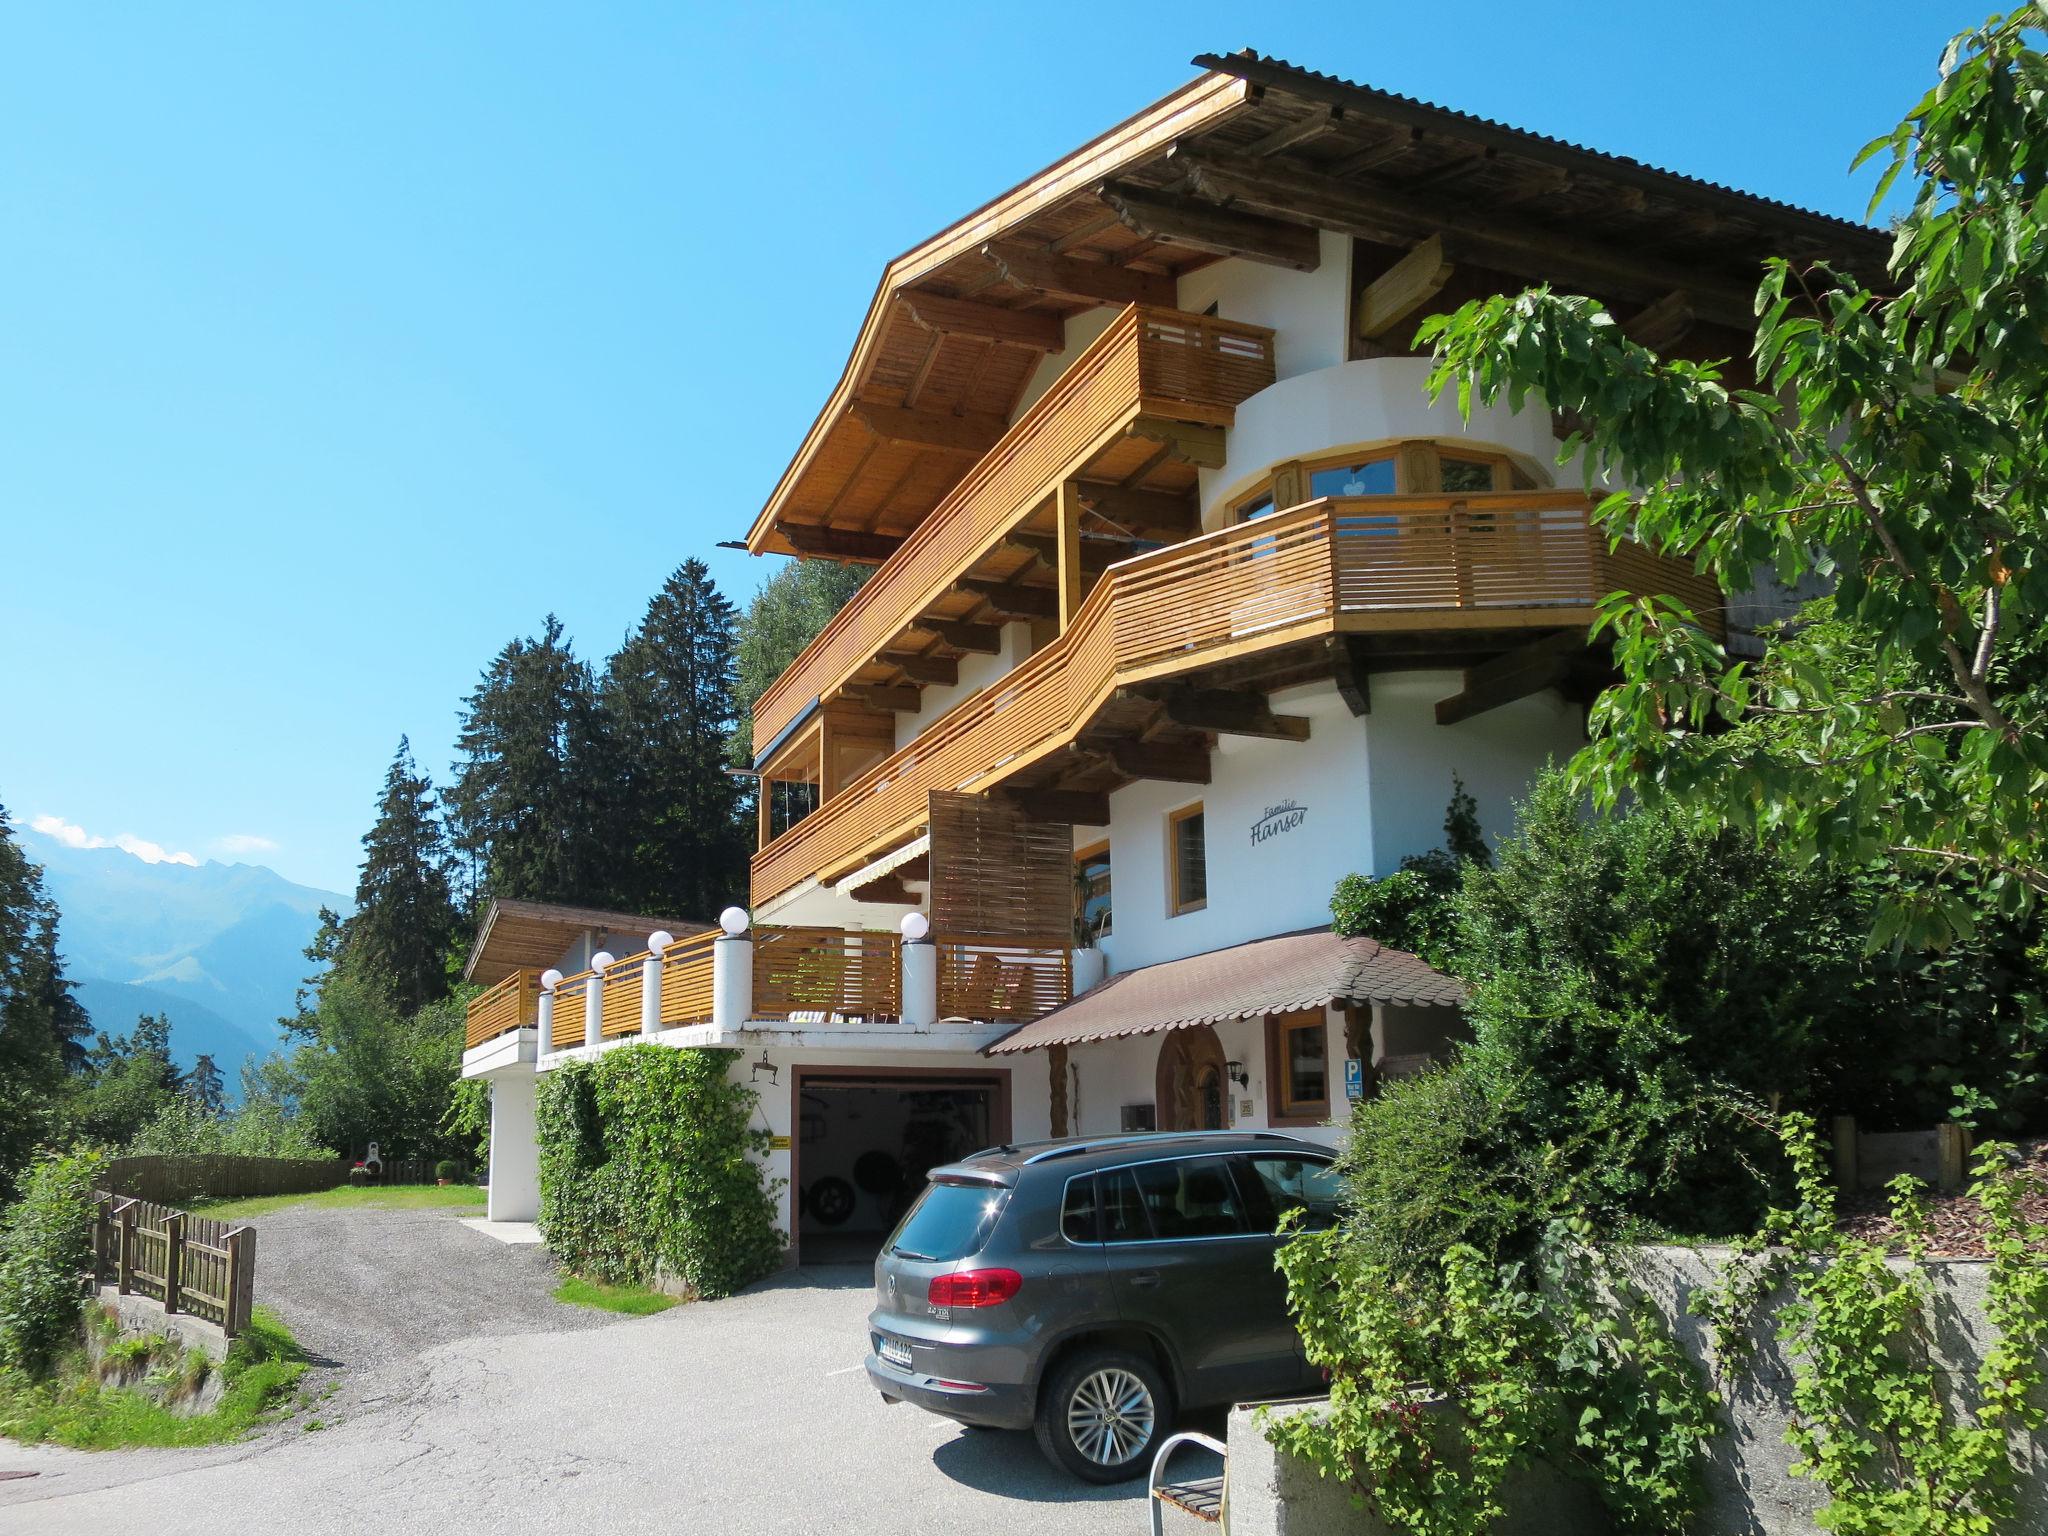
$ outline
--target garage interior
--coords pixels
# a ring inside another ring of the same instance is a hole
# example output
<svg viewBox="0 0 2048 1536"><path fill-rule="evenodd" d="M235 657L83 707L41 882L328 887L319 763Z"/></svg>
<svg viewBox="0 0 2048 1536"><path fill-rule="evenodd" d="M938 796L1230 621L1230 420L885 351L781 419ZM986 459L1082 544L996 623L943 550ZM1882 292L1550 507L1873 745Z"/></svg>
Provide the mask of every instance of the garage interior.
<svg viewBox="0 0 2048 1536"><path fill-rule="evenodd" d="M799 1261L805 1264L869 1263L924 1186L929 1169L964 1157L1008 1138L1007 1109L998 1082L986 1077L871 1077L807 1073L796 1082L796 1238Z"/></svg>

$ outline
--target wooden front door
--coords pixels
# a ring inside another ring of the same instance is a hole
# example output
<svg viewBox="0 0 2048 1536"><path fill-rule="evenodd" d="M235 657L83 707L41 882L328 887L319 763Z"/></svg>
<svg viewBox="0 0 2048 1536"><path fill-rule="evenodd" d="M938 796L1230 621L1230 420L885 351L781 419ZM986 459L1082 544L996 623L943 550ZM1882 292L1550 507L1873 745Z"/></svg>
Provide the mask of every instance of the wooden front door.
<svg viewBox="0 0 2048 1536"><path fill-rule="evenodd" d="M1156 1124L1161 1131L1221 1130L1226 1128L1226 1057L1213 1029L1204 1025L1170 1030L1161 1045L1156 1072Z"/></svg>

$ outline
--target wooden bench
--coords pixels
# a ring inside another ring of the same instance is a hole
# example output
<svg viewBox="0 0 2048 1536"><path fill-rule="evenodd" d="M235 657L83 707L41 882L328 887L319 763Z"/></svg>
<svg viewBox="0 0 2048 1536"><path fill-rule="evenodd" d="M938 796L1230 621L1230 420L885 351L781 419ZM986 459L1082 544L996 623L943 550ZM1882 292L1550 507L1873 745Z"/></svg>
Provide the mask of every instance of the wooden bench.
<svg viewBox="0 0 2048 1536"><path fill-rule="evenodd" d="M1169 1505L1208 1523L1221 1523L1225 1481L1225 1474L1166 1482L1164 1478L1168 1462L1176 1451L1186 1444L1194 1444L1227 1458L1227 1447L1212 1437L1194 1432L1182 1432L1173 1435L1163 1442L1153 1462L1148 1488L1152 1536L1162 1536L1163 1510Z"/></svg>

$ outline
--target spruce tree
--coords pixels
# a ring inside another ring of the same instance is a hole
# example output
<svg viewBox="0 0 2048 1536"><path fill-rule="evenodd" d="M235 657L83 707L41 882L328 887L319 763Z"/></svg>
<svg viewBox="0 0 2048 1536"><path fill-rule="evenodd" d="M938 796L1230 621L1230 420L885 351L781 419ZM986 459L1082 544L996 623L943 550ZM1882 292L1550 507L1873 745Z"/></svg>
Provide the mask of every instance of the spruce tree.
<svg viewBox="0 0 2048 1536"><path fill-rule="evenodd" d="M717 911L743 896L746 852L738 810L743 797L725 767L725 751L735 720L736 610L718 590L704 562L692 557L676 570L653 599L639 628L609 661L603 688L604 747L613 795L605 893L610 903L635 911L696 917Z"/></svg>
<svg viewBox="0 0 2048 1536"><path fill-rule="evenodd" d="M592 756L598 726L591 670L575 657L558 619L549 614L541 638L512 641L499 653L463 705L458 742L461 753L448 797L456 848L475 870L475 902L497 897L573 902L591 900L603 874L599 841L601 797L582 783L582 770Z"/></svg>
<svg viewBox="0 0 2048 1536"><path fill-rule="evenodd" d="M226 1101L224 1079L212 1055L203 1052L196 1059L184 1082L184 1092L197 1108L208 1116L218 1116L224 1112Z"/></svg>
<svg viewBox="0 0 2048 1536"><path fill-rule="evenodd" d="M408 1015L449 992L448 958L460 940L462 923L448 877L449 852L431 780L417 770L406 738L402 738L386 776L374 823L363 839L364 857L355 895L355 910L343 926L339 962L380 992L400 1015Z"/></svg>
<svg viewBox="0 0 2048 1536"><path fill-rule="evenodd" d="M43 888L41 868L27 857L14 838L4 807L0 807L0 1201L12 1196L15 1176L52 1124L52 1110L70 1063L81 1058L86 1017L63 973L58 947L58 912Z"/></svg>
<svg viewBox="0 0 2048 1536"><path fill-rule="evenodd" d="M752 763L752 714L754 702L837 614L868 577L870 567L802 558L787 562L761 585L737 623L735 654L737 711L729 749L730 762L743 767Z"/></svg>

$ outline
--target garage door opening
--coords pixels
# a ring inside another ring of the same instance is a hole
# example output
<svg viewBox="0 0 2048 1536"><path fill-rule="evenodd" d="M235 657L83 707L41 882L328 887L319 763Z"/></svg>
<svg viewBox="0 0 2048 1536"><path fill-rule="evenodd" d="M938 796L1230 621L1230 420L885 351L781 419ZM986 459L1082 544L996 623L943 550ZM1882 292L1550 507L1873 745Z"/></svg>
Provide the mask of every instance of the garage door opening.
<svg viewBox="0 0 2048 1536"><path fill-rule="evenodd" d="M1007 1075L870 1076L805 1072L796 1079L795 1235L800 1263L871 1263L883 1241L924 1187L929 1170L1008 1139Z"/></svg>

